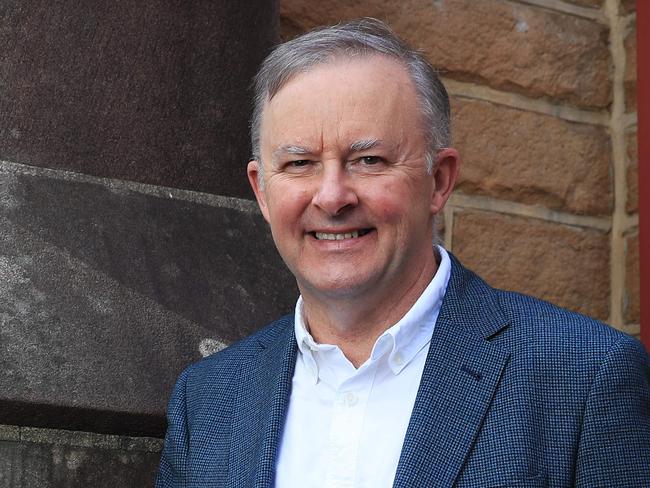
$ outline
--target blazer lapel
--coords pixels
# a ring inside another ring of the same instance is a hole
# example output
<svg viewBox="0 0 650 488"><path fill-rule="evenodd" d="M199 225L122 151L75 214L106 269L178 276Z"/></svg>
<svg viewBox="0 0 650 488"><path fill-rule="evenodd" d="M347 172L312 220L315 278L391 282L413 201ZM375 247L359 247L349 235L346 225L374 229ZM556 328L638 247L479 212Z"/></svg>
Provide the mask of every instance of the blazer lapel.
<svg viewBox="0 0 650 488"><path fill-rule="evenodd" d="M273 339L260 344L260 351L243 365L238 378L239 384L238 396L233 408L228 481L228 487L269 487L273 485L277 446L284 423L296 358L297 349L293 327L293 317L288 317L280 320L286 323L279 334Z"/></svg>
<svg viewBox="0 0 650 488"><path fill-rule="evenodd" d="M453 485L474 442L508 361L509 353L488 342L489 337L500 331L507 323L489 287L472 273L464 269L452 255L452 274L434 332L413 411L405 438L394 484L395 488L430 487L448 487Z"/></svg>

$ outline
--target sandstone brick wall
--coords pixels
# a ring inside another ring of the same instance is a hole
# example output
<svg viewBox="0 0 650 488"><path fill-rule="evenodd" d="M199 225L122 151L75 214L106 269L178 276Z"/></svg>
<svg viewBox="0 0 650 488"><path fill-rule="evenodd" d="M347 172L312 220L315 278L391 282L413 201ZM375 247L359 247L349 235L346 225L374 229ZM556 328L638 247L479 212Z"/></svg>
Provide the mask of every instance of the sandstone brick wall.
<svg viewBox="0 0 650 488"><path fill-rule="evenodd" d="M589 314L633 335L639 334L639 304L636 127L636 67L635 0L360 0L353 2L345 0L280 0L281 34L286 40L315 26L369 15L386 21L402 36L426 53L433 64L439 69L452 99L454 142L463 159L461 179L444 216L444 239L448 247L493 285L539 296L565 307Z"/></svg>

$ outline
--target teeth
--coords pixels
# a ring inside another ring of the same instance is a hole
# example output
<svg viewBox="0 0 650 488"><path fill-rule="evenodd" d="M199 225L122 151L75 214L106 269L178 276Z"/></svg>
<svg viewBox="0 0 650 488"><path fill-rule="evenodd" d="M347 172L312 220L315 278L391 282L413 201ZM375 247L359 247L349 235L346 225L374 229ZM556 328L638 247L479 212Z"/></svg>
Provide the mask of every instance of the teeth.
<svg viewBox="0 0 650 488"><path fill-rule="evenodd" d="M346 239L355 238L359 237L359 231L355 231L348 233L332 233L314 232L316 239L321 240L341 240Z"/></svg>

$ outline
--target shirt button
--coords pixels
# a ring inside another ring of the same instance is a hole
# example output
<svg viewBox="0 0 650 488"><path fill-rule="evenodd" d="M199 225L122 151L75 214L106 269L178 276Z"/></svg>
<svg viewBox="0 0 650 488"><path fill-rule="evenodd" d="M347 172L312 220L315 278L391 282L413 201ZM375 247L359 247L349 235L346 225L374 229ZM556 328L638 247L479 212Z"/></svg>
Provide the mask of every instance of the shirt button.
<svg viewBox="0 0 650 488"><path fill-rule="evenodd" d="M349 407L351 407L357 404L358 400L358 398L354 393L350 392L346 394L346 402Z"/></svg>
<svg viewBox="0 0 650 488"><path fill-rule="evenodd" d="M404 364L404 360L401 354L400 353L396 353L394 356L394 360L396 364L400 366Z"/></svg>

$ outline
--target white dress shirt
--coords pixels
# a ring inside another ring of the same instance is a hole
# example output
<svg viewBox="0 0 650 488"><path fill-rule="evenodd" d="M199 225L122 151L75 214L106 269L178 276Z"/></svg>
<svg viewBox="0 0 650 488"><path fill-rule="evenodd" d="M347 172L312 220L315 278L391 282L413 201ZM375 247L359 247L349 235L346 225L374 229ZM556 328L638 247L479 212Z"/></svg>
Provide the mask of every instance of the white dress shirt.
<svg viewBox="0 0 650 488"><path fill-rule="evenodd" d="M286 421L279 445L276 469L276 488L307 488L316 487L339 488L376 488L392 486L404 439L422 374L433 330L447 286L451 269L450 259L443 247L438 247L441 261L435 276L413 306L401 319L382 334L375 343L369 359L356 370L336 345L317 344L307 330L302 315L302 298L298 299L295 311L295 334L299 348Z"/></svg>

